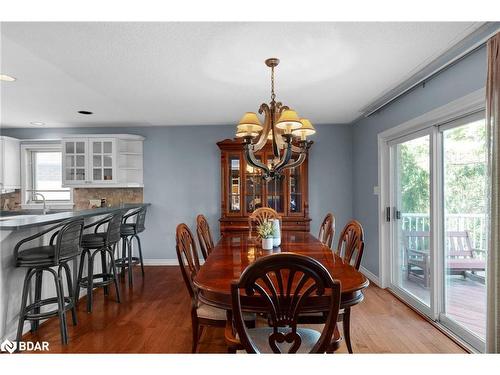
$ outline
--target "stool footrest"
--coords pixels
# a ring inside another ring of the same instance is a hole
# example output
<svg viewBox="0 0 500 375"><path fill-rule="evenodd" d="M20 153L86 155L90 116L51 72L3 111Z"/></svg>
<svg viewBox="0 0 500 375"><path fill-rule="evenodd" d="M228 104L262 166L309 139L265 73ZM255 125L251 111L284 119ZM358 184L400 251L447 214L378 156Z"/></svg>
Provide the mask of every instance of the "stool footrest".
<svg viewBox="0 0 500 375"><path fill-rule="evenodd" d="M129 258L127 257L125 258L119 258L115 260L115 263L117 267L124 268L129 266ZM140 259L137 257L132 257L132 265L138 264L140 263Z"/></svg>
<svg viewBox="0 0 500 375"><path fill-rule="evenodd" d="M97 281L92 283L93 287L97 287L106 286L111 284L114 283L114 275L110 273L98 273L100 274L95 274L92 276L92 280L98 279L102 278L103 280L101 281ZM83 277L79 282L79 286L85 289L88 285L88 277ZM105 279L103 278L108 278L108 280L104 280Z"/></svg>
<svg viewBox="0 0 500 375"><path fill-rule="evenodd" d="M35 313L30 311L43 306L54 304L58 304L58 297L52 297L35 302L27 306L24 311L24 320L38 320L47 318L58 315L58 309L53 310L45 312ZM70 311L74 306L74 301L69 297L64 297L64 311Z"/></svg>

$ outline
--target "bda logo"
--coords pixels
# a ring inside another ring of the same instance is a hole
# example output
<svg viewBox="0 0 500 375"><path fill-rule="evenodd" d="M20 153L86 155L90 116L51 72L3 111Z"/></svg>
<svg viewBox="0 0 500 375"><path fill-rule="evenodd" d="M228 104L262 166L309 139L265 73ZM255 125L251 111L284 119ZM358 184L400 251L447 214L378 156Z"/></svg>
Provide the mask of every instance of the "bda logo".
<svg viewBox="0 0 500 375"><path fill-rule="evenodd" d="M8 352L12 354L12 353L16 351L17 347L17 343L15 342L11 342L10 340L6 339L0 346L0 351L4 352Z"/></svg>

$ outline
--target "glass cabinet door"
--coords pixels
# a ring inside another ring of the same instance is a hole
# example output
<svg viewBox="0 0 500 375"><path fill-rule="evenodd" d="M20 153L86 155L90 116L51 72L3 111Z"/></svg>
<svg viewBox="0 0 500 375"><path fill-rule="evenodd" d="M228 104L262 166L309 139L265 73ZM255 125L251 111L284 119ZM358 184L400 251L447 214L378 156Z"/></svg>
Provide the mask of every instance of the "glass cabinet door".
<svg viewBox="0 0 500 375"><path fill-rule="evenodd" d="M289 194L290 198L289 205L289 213L298 213L302 212L302 203L303 199L302 194L303 194L302 190L301 181L301 166L289 169Z"/></svg>
<svg viewBox="0 0 500 375"><path fill-rule="evenodd" d="M263 193L263 186L262 171L247 164L245 172L245 209L247 213L252 213L256 209L264 206L262 201ZM259 161L263 160L261 156L256 156Z"/></svg>
<svg viewBox="0 0 500 375"><path fill-rule="evenodd" d="M114 155L115 149L115 144L114 139L91 139L89 142L90 146L91 160L91 177L93 182L107 183L112 182L116 179L114 171L114 167L115 159Z"/></svg>
<svg viewBox="0 0 500 375"><path fill-rule="evenodd" d="M65 158L64 163L64 178L65 184L74 184L83 183L87 178L86 171L87 163L86 158L87 142L84 138L80 140L65 140L64 143Z"/></svg>
<svg viewBox="0 0 500 375"><path fill-rule="evenodd" d="M266 185L267 191L267 207L272 208L279 213L284 213L285 191L284 187L285 185L285 175L280 178L274 179L267 181ZM271 168L273 161L273 157L268 155L267 161L267 165Z"/></svg>
<svg viewBox="0 0 500 375"><path fill-rule="evenodd" d="M228 208L230 213L239 213L241 209L240 203L241 189L241 180L240 159L240 155L230 155L228 160L229 170L229 186L228 193L229 191Z"/></svg>

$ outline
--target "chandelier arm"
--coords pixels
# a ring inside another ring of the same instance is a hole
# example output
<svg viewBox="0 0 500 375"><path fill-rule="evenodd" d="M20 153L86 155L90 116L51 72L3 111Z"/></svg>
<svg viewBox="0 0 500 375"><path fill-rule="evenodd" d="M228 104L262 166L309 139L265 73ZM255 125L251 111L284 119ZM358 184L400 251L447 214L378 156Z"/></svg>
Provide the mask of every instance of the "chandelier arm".
<svg viewBox="0 0 500 375"><path fill-rule="evenodd" d="M256 143L254 145L254 151L258 151L260 150L266 145L267 141L267 136L269 132L271 126L271 122L270 120L271 116L270 114L271 112L269 107L267 103L262 103L259 109L260 114L264 113L264 127L260 134L258 139Z"/></svg>
<svg viewBox="0 0 500 375"><path fill-rule="evenodd" d="M299 157L295 160L293 160L287 164L281 169L283 170L297 167L299 166L305 161L306 157L307 154L304 152L299 155Z"/></svg>
<svg viewBox="0 0 500 375"><path fill-rule="evenodd" d="M269 175L269 168L264 164L259 161L258 160L255 156L252 149L254 145L250 144L246 144L244 147L245 153L245 157L248 163L249 164L254 167L263 170L265 176Z"/></svg>
<svg viewBox="0 0 500 375"><path fill-rule="evenodd" d="M276 173L280 173L284 166L289 163L290 160L292 155L292 148L291 139L289 139L287 143L286 149L282 160L274 167L274 169Z"/></svg>

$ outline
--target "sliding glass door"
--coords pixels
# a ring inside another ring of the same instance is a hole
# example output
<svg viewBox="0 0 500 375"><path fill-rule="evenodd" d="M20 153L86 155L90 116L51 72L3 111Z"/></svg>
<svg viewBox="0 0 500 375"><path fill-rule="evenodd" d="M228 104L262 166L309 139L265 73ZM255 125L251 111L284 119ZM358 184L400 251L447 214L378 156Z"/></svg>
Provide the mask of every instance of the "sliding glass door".
<svg viewBox="0 0 500 375"><path fill-rule="evenodd" d="M486 323L486 288L485 283L487 244L487 152L484 113L480 112L395 139L388 143L390 154L390 204L387 208L386 219L390 226L391 250L390 256L391 272L390 288L405 301L433 320L441 324L477 350L484 350Z"/></svg>
<svg viewBox="0 0 500 375"><path fill-rule="evenodd" d="M431 180L431 134L425 134L401 138L392 143L392 153L394 162L393 177L394 182L393 199L394 204L387 214L392 217L393 236L392 273L392 285L402 293L406 294L422 311L430 312L431 288L431 263L430 252L431 196L430 192Z"/></svg>
<svg viewBox="0 0 500 375"><path fill-rule="evenodd" d="M486 326L486 291L485 280L487 245L487 157L486 128L484 118L480 113L440 127L443 157L442 182L443 228L442 251L444 252L442 277L443 295L440 314L440 319L447 327L456 332L473 346L479 349L484 345Z"/></svg>

